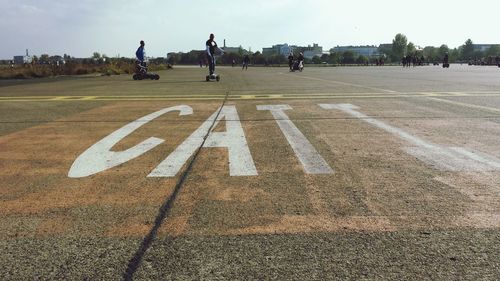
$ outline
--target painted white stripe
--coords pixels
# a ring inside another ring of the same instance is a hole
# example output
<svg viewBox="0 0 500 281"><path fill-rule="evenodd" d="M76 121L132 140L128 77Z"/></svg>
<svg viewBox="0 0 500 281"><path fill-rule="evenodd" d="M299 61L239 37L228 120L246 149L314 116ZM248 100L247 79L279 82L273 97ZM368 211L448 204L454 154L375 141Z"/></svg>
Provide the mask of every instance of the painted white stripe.
<svg viewBox="0 0 500 281"><path fill-rule="evenodd" d="M284 111L292 109L289 105L258 105L256 110L269 110L275 119L282 132L294 151L299 160L308 174L332 174L334 171L315 149L312 145L288 117Z"/></svg>
<svg viewBox="0 0 500 281"><path fill-rule="evenodd" d="M294 74L295 77L304 79L320 81L329 83L342 85L354 87L367 89L385 92L390 93L399 93L396 91L385 89L357 84L350 83L332 80L318 78L316 77L312 77L301 75L295 76Z"/></svg>
<svg viewBox="0 0 500 281"><path fill-rule="evenodd" d="M464 107L476 109L488 111L498 113L500 112L500 108L496 108L484 106L472 104L464 103L456 101L448 100L440 98L433 97L431 98L427 98L429 99L437 101L444 103L461 106Z"/></svg>
<svg viewBox="0 0 500 281"><path fill-rule="evenodd" d="M181 116L185 115L189 115L193 113L192 108L186 105L172 107L166 108L153 113L138 119L128 124L112 133L86 150L75 160L68 173L68 177L73 178L77 178L86 177L101 172L129 161L143 154L165 141L158 138L152 137L127 150L118 152L110 151L113 146L139 128L145 124L157 118L166 113L174 111L179 111Z"/></svg>
<svg viewBox="0 0 500 281"><path fill-rule="evenodd" d="M210 132L203 147L212 148L227 148L229 155L229 172L231 176L254 176L258 175L257 171L246 140L237 111L235 106L224 106L221 110L219 116L217 116L219 109L211 116L161 163L147 176L150 177L174 177L193 154L203 144L203 139L207 134L213 122L214 124L212 128L215 128L222 118L226 119L226 132Z"/></svg>
<svg viewBox="0 0 500 281"><path fill-rule="evenodd" d="M414 136L398 128L391 126L355 110L360 107L350 104L318 104L324 109L336 109L347 113L363 121L397 136L413 145L413 147L404 148L408 153L427 163L437 166L440 169L448 171L483 171L500 170L500 160L494 157L486 155L482 153L473 152L460 147L448 147L442 146L428 142L420 138Z"/></svg>
<svg viewBox="0 0 500 281"><path fill-rule="evenodd" d="M476 161L481 162L497 169L500 169L500 164L499 160L495 158L485 154L478 152L472 152L465 149L461 147L450 147L451 150L456 151L456 152Z"/></svg>

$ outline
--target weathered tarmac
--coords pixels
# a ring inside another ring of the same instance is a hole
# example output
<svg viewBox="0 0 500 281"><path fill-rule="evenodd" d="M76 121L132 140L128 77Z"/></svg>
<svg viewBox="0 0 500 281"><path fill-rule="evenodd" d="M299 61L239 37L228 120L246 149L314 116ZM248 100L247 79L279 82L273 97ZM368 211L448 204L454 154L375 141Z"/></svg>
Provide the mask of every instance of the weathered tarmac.
<svg viewBox="0 0 500 281"><path fill-rule="evenodd" d="M25 83L0 80L0 280L52 279L61 280L392 280L500 280L500 68L452 65L451 69L429 66L405 69L398 67L307 67L303 73L289 73L286 68L220 68L221 82L204 82L206 69L182 67L160 73L160 81L133 81L130 76L57 78ZM153 116L149 114L168 108L176 110Z"/></svg>

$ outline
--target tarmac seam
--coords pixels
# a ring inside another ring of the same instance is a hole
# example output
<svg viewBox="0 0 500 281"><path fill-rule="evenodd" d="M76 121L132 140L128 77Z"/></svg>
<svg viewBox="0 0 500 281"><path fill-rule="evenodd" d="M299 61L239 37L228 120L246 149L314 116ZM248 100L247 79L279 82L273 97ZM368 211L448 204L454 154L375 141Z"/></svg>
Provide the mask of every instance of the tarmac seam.
<svg viewBox="0 0 500 281"><path fill-rule="evenodd" d="M500 95L500 92L475 92L473 91L467 92L402 92L390 91L392 92L380 93L320 93L304 94L300 93L294 94L264 94L257 92L251 94L241 95L235 94L227 97L228 100L256 100L295 99L299 100L308 99L343 99L347 98L351 99L360 98L415 98L421 97L425 98L430 97L462 97L475 96L496 97ZM216 101L226 99L224 95L215 94L199 95L195 95L175 94L177 95L163 96L97 96L95 95L89 96L4 96L0 97L0 102L75 102L110 101L204 101Z"/></svg>
<svg viewBox="0 0 500 281"><path fill-rule="evenodd" d="M500 118L500 115L493 115L489 116L482 116L460 117L441 116L431 117L410 116L406 117L400 116L368 116L371 118L383 119L398 120L434 120L447 119L454 120L495 119ZM134 120L84 120L62 121L40 120L35 120L33 121L0 121L0 124L17 124L40 123L58 123L62 124L69 123L69 124L74 123L76 124L81 123L100 123L104 124L111 123L115 123L134 122ZM259 119L241 119L237 120L229 119L224 119L227 121L253 122L282 121L310 121L319 120L317 121L326 120L324 121L333 120L361 120L365 118L337 117L318 117L316 118L300 118L278 119L263 118ZM193 119L189 120L163 120L160 122L194 123L203 122L203 119ZM152 123L156 121L151 121Z"/></svg>
<svg viewBox="0 0 500 281"><path fill-rule="evenodd" d="M174 204L176 198L188 176L198 156L213 128L226 102L229 95L229 91L226 92L226 97L223 101L209 129L205 135L201 144L196 150L184 171L181 174L176 184L172 193L163 204L160 208L153 226L148 234L144 238L139 248L129 262L126 270L123 276L124 280L133 280L133 276L139 267L146 252L151 246L157 235L159 229L163 222L168 216Z"/></svg>

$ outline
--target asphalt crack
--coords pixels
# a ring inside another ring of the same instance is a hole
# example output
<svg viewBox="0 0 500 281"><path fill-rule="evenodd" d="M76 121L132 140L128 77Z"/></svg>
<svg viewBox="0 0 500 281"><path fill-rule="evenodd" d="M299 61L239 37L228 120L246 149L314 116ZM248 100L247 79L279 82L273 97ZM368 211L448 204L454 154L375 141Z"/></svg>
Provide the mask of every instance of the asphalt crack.
<svg viewBox="0 0 500 281"><path fill-rule="evenodd" d="M133 277L140 265L147 251L151 246L157 235L158 231L164 220L168 218L169 215L177 197L194 165L199 154L212 130L228 98L230 91L228 90L224 99L209 129L203 138L203 141L189 161L188 165L181 174L176 184L172 193L164 202L160 208L158 214L150 231L144 238L139 248L129 262L126 270L123 275L123 280L133 280Z"/></svg>

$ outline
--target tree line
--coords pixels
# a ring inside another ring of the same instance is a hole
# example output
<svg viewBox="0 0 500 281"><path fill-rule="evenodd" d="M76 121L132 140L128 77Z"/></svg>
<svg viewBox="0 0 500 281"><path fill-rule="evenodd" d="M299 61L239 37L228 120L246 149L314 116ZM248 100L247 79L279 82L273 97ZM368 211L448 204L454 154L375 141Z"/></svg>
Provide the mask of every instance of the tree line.
<svg viewBox="0 0 500 281"><path fill-rule="evenodd" d="M316 56L311 59L306 58L304 63L341 65L346 64L369 64L400 63L403 57L410 56L414 56L420 58L424 58L426 63L441 62L446 54L448 54L450 62L478 63L493 64L500 55L500 45L493 45L488 49L484 51L476 49L472 39L467 39L464 44L456 48L451 49L445 43L438 47L429 46L424 48L420 48L414 43L409 41L404 34L398 33L390 44L381 45L378 49L379 55L374 57L359 55L354 52L349 50L342 52L332 52L320 56ZM189 51L191 52L174 54L170 55L167 62L171 64L205 64L206 58L205 51ZM249 54L251 63L258 65L276 65L287 64L288 60L286 56L280 54L276 54L265 56L260 52ZM217 58L217 63L228 65L234 62L241 63L246 54L240 51L236 53L227 53Z"/></svg>
<svg viewBox="0 0 500 281"><path fill-rule="evenodd" d="M448 54L450 62L462 62L467 63L488 62L500 56L500 45L493 45L488 49L483 51L475 48L474 42L470 39L467 39L464 44L456 48L451 49L445 44L443 44L439 47L426 47L422 49L417 49L416 45L412 42L408 42L407 38L404 34L398 33L392 41L392 48L385 47L379 48L379 52L385 54L391 61L396 62L400 61L404 56L413 55L419 57L423 56L429 62L441 62L445 55Z"/></svg>

